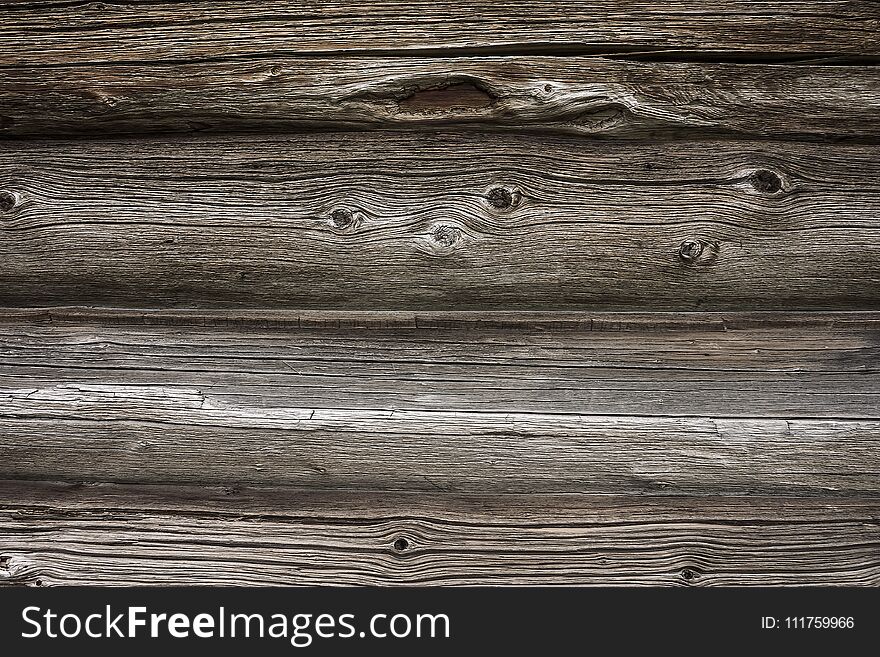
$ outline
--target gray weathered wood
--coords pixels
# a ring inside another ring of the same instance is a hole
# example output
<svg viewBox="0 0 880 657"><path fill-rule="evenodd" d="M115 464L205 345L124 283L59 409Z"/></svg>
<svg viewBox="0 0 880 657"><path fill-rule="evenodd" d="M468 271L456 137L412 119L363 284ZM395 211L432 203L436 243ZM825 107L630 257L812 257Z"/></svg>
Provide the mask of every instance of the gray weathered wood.
<svg viewBox="0 0 880 657"><path fill-rule="evenodd" d="M0 152L0 185L6 201L0 222L0 304L25 306L71 304L152 307L243 307L369 309L617 309L624 310L765 309L878 309L880 303L880 163L877 146L768 142L614 143L554 135L379 131L292 136L15 142Z"/></svg>
<svg viewBox="0 0 880 657"><path fill-rule="evenodd" d="M309 407L259 408L216 402L197 389L166 389L158 386L66 385L43 389L3 390L4 476L12 478L77 481L251 483L344 489L375 488L483 492L586 492L701 494L717 493L874 494L879 473L880 421L564 415L560 414L326 409Z"/></svg>
<svg viewBox="0 0 880 657"><path fill-rule="evenodd" d="M197 316L186 326L136 326L124 312L117 327L110 312L101 324L19 323L29 311L19 311L2 326L0 389L4 456L0 477L42 480L294 485L319 489L390 489L534 493L563 492L596 493L874 495L880 471L876 316L837 314L803 319L803 328L728 328L724 316L706 317L704 328L641 319L623 332L628 316L581 317L593 331L539 329L508 317L508 328L311 328L241 329L199 328ZM749 323L731 315L730 326Z"/></svg>
<svg viewBox="0 0 880 657"><path fill-rule="evenodd" d="M543 315L539 321L508 314L505 324L481 328L473 319L501 321L497 314L481 313L468 319L427 314L407 319L385 313L372 314L372 327L333 327L331 313L295 314L277 314L270 324L261 312L249 325L244 317L227 325L228 315L182 317L148 313L142 320L129 312L54 312L44 320L41 311L8 312L0 325L0 386L7 390L44 390L59 386L160 386L164 391L202 389L213 401L262 408L284 407L566 413L602 415L648 415L880 419L880 317L869 313L793 316L762 315L749 321L740 313L694 317L684 326L679 316L657 315L639 322L627 315Z"/></svg>
<svg viewBox="0 0 880 657"><path fill-rule="evenodd" d="M0 537L0 582L41 586L64 584L224 584L228 585L329 584L417 585L518 584L637 585L880 585L880 532L877 500L740 497L677 498L594 496L469 496L442 494L304 492L287 489L216 489L149 486L74 486L0 481L4 525Z"/></svg>
<svg viewBox="0 0 880 657"><path fill-rule="evenodd" d="M252 2L11 0L0 4L0 551L0 584L355 584L880 585L880 76L880 4L872 0L700 3L693 0L550 2Z"/></svg>
<svg viewBox="0 0 880 657"><path fill-rule="evenodd" d="M880 8L871 0L796 0L784 2L747 0L710 4L694 0L674 0L658 3L612 0L533 2L514 0L502 3L451 0L440 2L429 0L352 0L315 3L273 2L270 9L263 4L236 0L216 2L177 2L73 3L57 0L38 3L14 0L0 6L0 38L5 46L0 65L56 65L76 63L263 57L312 52L325 53L409 50L441 55L453 52L534 50L560 52L698 51L767 54L842 54L875 56L880 54Z"/></svg>
<svg viewBox="0 0 880 657"><path fill-rule="evenodd" d="M421 127L454 122L503 129L549 130L619 138L710 135L875 140L880 136L880 69L876 66L768 65L619 61L598 57L489 57L438 58L328 57L280 58L270 61L243 60L143 66L119 65L6 69L0 89L0 135L49 135L159 131L287 130L397 126Z"/></svg>

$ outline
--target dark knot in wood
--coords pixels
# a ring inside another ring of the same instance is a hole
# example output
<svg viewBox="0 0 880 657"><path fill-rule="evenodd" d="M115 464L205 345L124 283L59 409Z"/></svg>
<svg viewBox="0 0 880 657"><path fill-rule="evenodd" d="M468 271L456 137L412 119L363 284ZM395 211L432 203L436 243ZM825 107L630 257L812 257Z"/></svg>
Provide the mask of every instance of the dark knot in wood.
<svg viewBox="0 0 880 657"><path fill-rule="evenodd" d="M698 575L695 571L689 568L683 568L680 574L682 578L686 581L690 582L696 579Z"/></svg>
<svg viewBox="0 0 880 657"><path fill-rule="evenodd" d="M772 171L764 169L755 171L750 177L749 180L755 190L763 193L774 194L782 189L782 181L779 175Z"/></svg>
<svg viewBox="0 0 880 657"><path fill-rule="evenodd" d="M698 259L703 251L703 246L701 242L695 239L686 239L681 244L678 251L679 258L686 263L692 263Z"/></svg>
<svg viewBox="0 0 880 657"><path fill-rule="evenodd" d="M402 537L395 540L393 544L393 547L396 552L402 552L408 549L410 543L404 538Z"/></svg>
<svg viewBox="0 0 880 657"><path fill-rule="evenodd" d="M501 187L497 187L490 190L487 195L487 199L492 206L498 209L505 209L510 208L513 204L514 197L510 190Z"/></svg>
<svg viewBox="0 0 880 657"><path fill-rule="evenodd" d="M342 208L333 210L330 216L331 225L336 229L343 230L349 227L353 224L354 220L353 214L350 210Z"/></svg>
<svg viewBox="0 0 880 657"><path fill-rule="evenodd" d="M431 237L438 246L446 248L451 248L460 240L460 229L453 226L445 225L441 225L434 228L431 233Z"/></svg>
<svg viewBox="0 0 880 657"><path fill-rule="evenodd" d="M11 192L3 190L4 191L0 191L0 211L7 212L13 209L17 204L18 200L16 195Z"/></svg>

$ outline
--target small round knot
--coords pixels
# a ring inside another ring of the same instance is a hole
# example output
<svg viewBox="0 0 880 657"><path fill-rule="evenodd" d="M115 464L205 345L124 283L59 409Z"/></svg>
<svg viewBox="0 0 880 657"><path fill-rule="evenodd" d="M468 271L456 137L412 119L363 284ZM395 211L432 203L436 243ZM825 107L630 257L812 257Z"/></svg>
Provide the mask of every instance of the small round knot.
<svg viewBox="0 0 880 657"><path fill-rule="evenodd" d="M446 248L454 246L459 240L460 234L460 230L453 226L445 225L441 225L434 228L431 233L431 237L437 245Z"/></svg>
<svg viewBox="0 0 880 657"><path fill-rule="evenodd" d="M13 209L18 204L18 198L15 193L4 190L0 190L0 211L7 212Z"/></svg>
<svg viewBox="0 0 880 657"><path fill-rule="evenodd" d="M782 188L782 181L779 175L772 171L764 169L754 171L748 179L755 190L762 193L773 194L779 192Z"/></svg>
<svg viewBox="0 0 880 657"><path fill-rule="evenodd" d="M553 86L548 83L543 86L544 93L551 93L553 90Z"/></svg>
<svg viewBox="0 0 880 657"><path fill-rule="evenodd" d="M695 239L686 239L681 244L678 251L679 258L686 263L692 263L703 253L703 246L701 242Z"/></svg>
<svg viewBox="0 0 880 657"><path fill-rule="evenodd" d="M498 209L505 209L510 208L513 204L513 195L510 190L502 187L497 187L490 190L487 195L488 202L494 207Z"/></svg>
<svg viewBox="0 0 880 657"><path fill-rule="evenodd" d="M343 208L339 208L332 211L330 218L331 225L335 228L342 230L349 227L353 224L354 217L351 211Z"/></svg>
<svg viewBox="0 0 880 657"><path fill-rule="evenodd" d="M685 568L681 570L680 574L683 579L690 582L696 579L698 575L695 571L689 568Z"/></svg>
<svg viewBox="0 0 880 657"><path fill-rule="evenodd" d="M402 552L408 549L409 543L405 538L401 537L396 539L393 543L393 547L396 552Z"/></svg>
<svg viewBox="0 0 880 657"><path fill-rule="evenodd" d="M273 76L277 76L281 74L282 72L282 68L277 65L273 65L269 70L270 75Z"/></svg>

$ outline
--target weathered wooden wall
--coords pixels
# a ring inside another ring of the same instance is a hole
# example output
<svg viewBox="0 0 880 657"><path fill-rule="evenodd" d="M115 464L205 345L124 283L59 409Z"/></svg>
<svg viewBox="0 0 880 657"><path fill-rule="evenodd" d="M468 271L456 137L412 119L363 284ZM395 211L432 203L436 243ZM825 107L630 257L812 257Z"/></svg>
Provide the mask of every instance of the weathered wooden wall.
<svg viewBox="0 0 880 657"><path fill-rule="evenodd" d="M812 2L391 2L12 2L0 5L0 582L16 584L484 584L879 585L880 576L880 4L869 0Z"/></svg>

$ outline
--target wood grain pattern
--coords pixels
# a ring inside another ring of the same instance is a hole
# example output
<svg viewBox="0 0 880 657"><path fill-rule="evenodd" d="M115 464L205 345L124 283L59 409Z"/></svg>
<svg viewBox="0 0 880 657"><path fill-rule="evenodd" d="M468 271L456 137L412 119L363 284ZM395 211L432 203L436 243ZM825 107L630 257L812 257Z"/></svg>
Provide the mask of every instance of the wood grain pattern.
<svg viewBox="0 0 880 657"><path fill-rule="evenodd" d="M875 491L880 468L877 453L880 422L847 420L763 420L558 415L505 413L331 410L309 408L253 409L209 403L197 390L171 392L143 386L66 386L43 391L4 391L4 476L40 480L104 480L126 482L181 482L278 484L351 490L362 488L538 493L542 492L724 494L745 494L752 491L768 494L869 494Z"/></svg>
<svg viewBox="0 0 880 657"><path fill-rule="evenodd" d="M244 60L158 65L110 65L54 68L38 67L5 70L0 92L0 136L50 135L169 131L290 130L341 128L427 127L450 123L508 130L546 130L593 136L635 139L649 137L691 138L702 135L812 139L876 140L880 135L880 69L876 66L781 65L624 61L598 57L433 57L279 57L269 61Z"/></svg>
<svg viewBox="0 0 880 657"><path fill-rule="evenodd" d="M874 0L663 2L629 0L297 2L154 0L10 0L0 5L0 584L465 585L880 585L880 4Z"/></svg>
<svg viewBox="0 0 880 657"><path fill-rule="evenodd" d="M0 303L16 307L67 304L154 307L262 307L351 309L539 309L690 310L787 308L798 309L877 309L880 302L880 167L876 146L710 142L651 144L585 142L575 137L444 132L373 132L291 136L22 142L0 151L0 183L9 200L0 225Z"/></svg>
<svg viewBox="0 0 880 657"><path fill-rule="evenodd" d="M612 322L608 332L536 331L527 324L506 329L325 329L229 331L180 327L4 325L0 374L5 458L0 477L36 480L277 484L335 490L384 489L486 493L597 493L871 495L876 491L880 408L875 361L879 321L862 316L853 323L783 331L756 327L722 332L662 325L620 333Z"/></svg>
<svg viewBox="0 0 880 657"><path fill-rule="evenodd" d="M41 2L14 0L0 6L0 38L6 46L0 65L54 65L117 61L187 60L204 58L269 56L292 53L413 50L438 54L479 49L514 51L541 49L609 52L657 50L693 51L697 50L759 53L880 55L880 8L870 0L825 0L776 2L745 0L707 6L694 0L674 0L662 3L610 0L535 2L474 3L467 0L432 1L368 0L320 2L273 2L269 11L263 3L234 0L208 3L182 2L71 3L65 0Z"/></svg>
<svg viewBox="0 0 880 657"><path fill-rule="evenodd" d="M880 581L880 530L877 500L814 500L794 498L730 497L675 498L595 496L469 496L442 494L304 492L287 489L223 489L2 483L4 529L0 537L0 582L41 586L64 584L164 584L183 581L199 584L254 585L301 584L443 585L506 584L649 585L877 585Z"/></svg>
<svg viewBox="0 0 880 657"><path fill-rule="evenodd" d="M211 325L205 316L183 317L151 314L99 313L54 313L40 321L41 311L22 311L0 323L0 385L7 390L28 390L31 395L49 394L55 387L119 385L190 395L195 387L214 402L260 408L312 407L328 409L522 412L698 417L880 418L880 319L874 314L810 315L783 326L770 326L766 314L748 323L739 312L695 318L685 326L677 316L656 315L640 324L629 316L573 315L565 319L552 312L539 322L510 315L501 327L485 327L463 318L423 314L408 321L385 313L371 316L377 326L348 328L331 325L333 314L278 314L270 327L254 324ZM500 321L497 315L479 313L482 322Z"/></svg>

